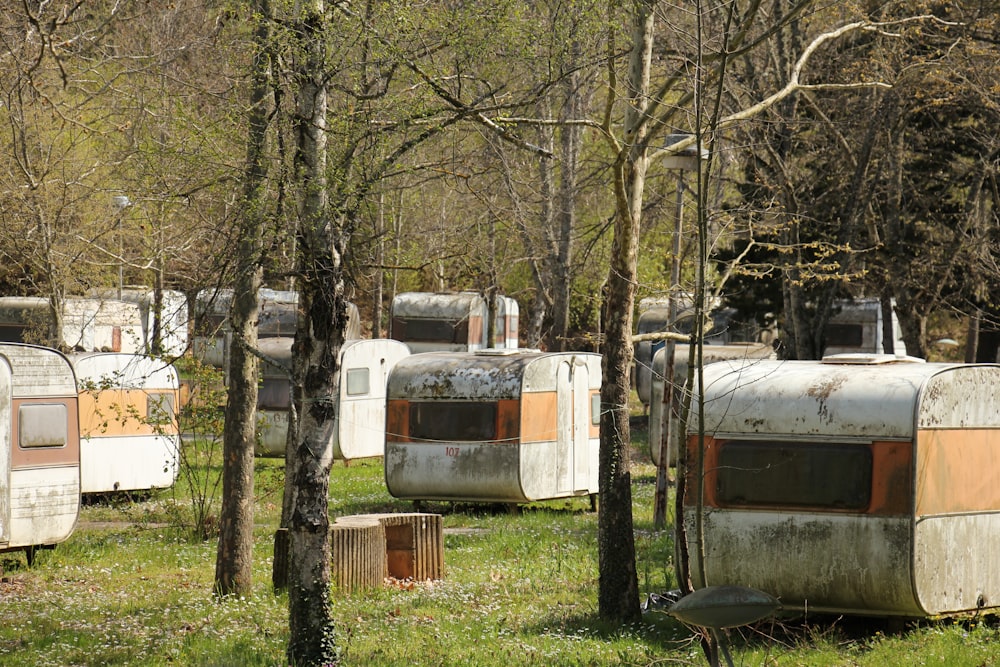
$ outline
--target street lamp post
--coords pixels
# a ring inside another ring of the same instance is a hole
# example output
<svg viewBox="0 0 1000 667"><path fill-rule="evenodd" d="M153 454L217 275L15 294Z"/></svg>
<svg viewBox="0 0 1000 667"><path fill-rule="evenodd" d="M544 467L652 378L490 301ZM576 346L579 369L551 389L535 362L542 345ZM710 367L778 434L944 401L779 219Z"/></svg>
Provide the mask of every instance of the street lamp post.
<svg viewBox="0 0 1000 667"><path fill-rule="evenodd" d="M125 210L132 203L127 195L117 195L112 197L112 202L117 212L117 233L119 245L118 250L118 286L117 297L119 301L122 299L124 278L123 274L124 264L124 245L123 228L122 224Z"/></svg>
<svg viewBox="0 0 1000 667"><path fill-rule="evenodd" d="M664 343L664 386L660 416L660 442L650 444L659 448L654 507L654 526L661 528L666 525L667 488L669 484L669 468L676 440L675 432L677 421L674 414L676 403L674 399L674 358L677 342L668 337ZM662 161L666 168L677 170L677 179L670 280L667 302L669 328L673 327L678 315L678 296L680 279L683 221L684 171L698 171L700 160L707 158L707 150L698 151L696 143L665 156ZM693 134L670 134L665 137L664 149L669 151L673 145L693 139Z"/></svg>

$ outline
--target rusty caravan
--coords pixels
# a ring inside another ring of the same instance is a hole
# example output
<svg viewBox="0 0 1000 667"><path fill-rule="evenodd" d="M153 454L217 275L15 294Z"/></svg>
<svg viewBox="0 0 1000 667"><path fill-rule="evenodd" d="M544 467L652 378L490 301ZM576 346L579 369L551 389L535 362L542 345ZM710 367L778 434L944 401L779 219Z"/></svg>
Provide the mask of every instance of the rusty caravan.
<svg viewBox="0 0 1000 667"><path fill-rule="evenodd" d="M704 367L704 410L695 401L688 431L688 494L683 511L694 587L729 584L747 586L775 595L786 609L842 614L919 618L968 612L1000 605L1000 441L1000 366L933 363L891 355L838 355L819 361L720 362ZM698 459L704 461L702 529L703 551L692 542L697 536ZM703 441L697 430L700 413L704 422Z"/></svg>
<svg viewBox="0 0 1000 667"><path fill-rule="evenodd" d="M143 344L143 325L139 305L114 299L69 297L62 302L62 324L58 333L57 348L85 352L101 351L135 353L141 351ZM40 297L0 297L0 341L18 343L37 343L47 339L52 320L51 308L48 300Z"/></svg>
<svg viewBox="0 0 1000 667"><path fill-rule="evenodd" d="M37 547L50 547L67 539L75 529L80 509L80 450L77 389L73 369L68 359L56 350L31 345L2 343L0 347L0 551L25 550L30 562Z"/></svg>
<svg viewBox="0 0 1000 667"><path fill-rule="evenodd" d="M675 344L673 348L673 395L666 398L673 401L673 410L668 413L664 397L664 389L667 372L666 361L668 346L661 347L654 355L652 364L650 401L648 419L648 438L651 460L655 465L659 465L660 443L664 429L668 429L668 419L672 419L675 423L679 423L679 413L682 403L682 389L687 379L690 348L687 344ZM761 359L775 359L776 355L772 347L762 343L734 343L722 345L704 345L702 349L702 366L724 360L740 361L749 363ZM679 426L670 430L675 436L671 453L670 465L676 465L676 455L683 440Z"/></svg>
<svg viewBox="0 0 1000 667"><path fill-rule="evenodd" d="M346 341L341 348L339 362L340 373L336 393L336 421L332 435L333 458L344 460L382 456L384 448L384 432L386 405L386 385L392 368L411 353L404 343L388 339L359 339ZM258 397L259 418L262 423L258 440L258 453L265 456L283 456L285 452L291 394L290 372L292 339L283 337L260 340L261 353L280 364L264 363L261 367L262 382Z"/></svg>
<svg viewBox="0 0 1000 667"><path fill-rule="evenodd" d="M519 306L514 298L498 295L492 300L494 307L490 307L491 300L473 292L442 293L406 292L395 295L391 305L389 337L406 343L412 352L419 353L434 351L475 351L481 349L514 349L518 347Z"/></svg>
<svg viewBox="0 0 1000 667"><path fill-rule="evenodd" d="M598 466L601 368L600 355L585 353L545 353L534 350L482 351L475 352L415 354L399 362L389 377L385 451L385 478L390 494L399 499L518 503L576 496L595 496L598 490Z"/></svg>
<svg viewBox="0 0 1000 667"><path fill-rule="evenodd" d="M81 493L95 494L119 491L140 491L170 487L177 479L180 440L176 411L179 401L179 379L176 369L166 361L142 355L110 353L70 354L75 372L79 397Z"/></svg>

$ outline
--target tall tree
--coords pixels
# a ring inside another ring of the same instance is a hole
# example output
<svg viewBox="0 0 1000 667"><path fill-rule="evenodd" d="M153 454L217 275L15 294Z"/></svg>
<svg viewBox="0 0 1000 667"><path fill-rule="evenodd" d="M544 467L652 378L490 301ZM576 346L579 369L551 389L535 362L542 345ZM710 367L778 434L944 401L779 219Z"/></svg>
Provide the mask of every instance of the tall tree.
<svg viewBox="0 0 1000 667"><path fill-rule="evenodd" d="M256 418L258 366L256 355L259 296L263 271L263 246L268 150L268 127L272 112L273 93L270 25L271 13L269 0L253 0L251 15L255 27L253 34L254 54L252 61L246 161L243 180L243 200L235 264L237 268L229 319L232 334L229 351L228 383L223 445L223 489L215 577L215 591L221 595L248 595L252 589L252 570L254 507L254 461L257 422Z"/></svg>

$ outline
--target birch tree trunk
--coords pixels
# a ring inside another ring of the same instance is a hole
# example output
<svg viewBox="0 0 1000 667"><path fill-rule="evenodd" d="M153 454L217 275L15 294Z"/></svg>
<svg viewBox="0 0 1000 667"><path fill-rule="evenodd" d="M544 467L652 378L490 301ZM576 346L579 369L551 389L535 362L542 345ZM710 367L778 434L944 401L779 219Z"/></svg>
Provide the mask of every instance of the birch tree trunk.
<svg viewBox="0 0 1000 667"><path fill-rule="evenodd" d="M324 6L322 0L314 0L303 7L297 23L301 61L296 64L298 117L297 122L296 179L300 194L299 265L301 280L298 323L293 351L294 385L301 388L297 442L288 456L291 464L285 473L293 475L294 494L290 500L289 531L289 575L288 586L290 631L287 658L295 666L331 665L338 662L330 598L331 564L328 506L329 477L332 464L331 434L335 421L339 355L347 319L342 260L345 243L342 220L331 218L327 185L327 119L328 97L325 63Z"/></svg>

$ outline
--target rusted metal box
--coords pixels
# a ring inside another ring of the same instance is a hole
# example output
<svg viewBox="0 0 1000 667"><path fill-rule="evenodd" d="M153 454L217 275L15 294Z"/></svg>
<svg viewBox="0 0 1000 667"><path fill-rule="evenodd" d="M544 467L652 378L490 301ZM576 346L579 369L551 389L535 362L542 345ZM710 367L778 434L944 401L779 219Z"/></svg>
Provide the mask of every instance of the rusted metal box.
<svg viewBox="0 0 1000 667"><path fill-rule="evenodd" d="M786 609L865 615L925 617L1000 606L1000 466L1000 366L929 363L886 355L838 355L819 361L720 362L704 367L703 401L696 392L687 436L687 493L683 516L695 587L728 584L753 587L778 597ZM703 552L693 540L703 532ZM700 418L705 422L703 436L697 431ZM699 532L699 490L703 505Z"/></svg>
<svg viewBox="0 0 1000 667"><path fill-rule="evenodd" d="M397 363L389 378L385 452L385 474L388 491L397 498L416 500L455 500L516 503L597 494L601 371L599 355L584 353L546 353L523 350L415 354Z"/></svg>

